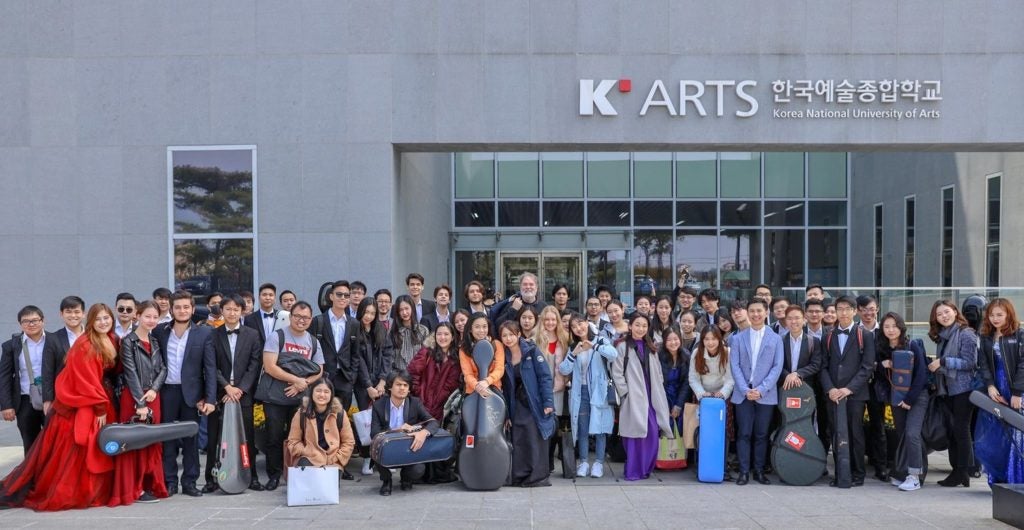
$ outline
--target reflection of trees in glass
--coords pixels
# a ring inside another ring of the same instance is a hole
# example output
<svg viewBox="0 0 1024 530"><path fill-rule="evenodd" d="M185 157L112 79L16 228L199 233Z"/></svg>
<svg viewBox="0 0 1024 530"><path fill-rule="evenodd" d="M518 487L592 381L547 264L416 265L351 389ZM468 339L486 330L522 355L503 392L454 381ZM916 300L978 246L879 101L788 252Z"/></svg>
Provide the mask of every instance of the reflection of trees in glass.
<svg viewBox="0 0 1024 530"><path fill-rule="evenodd" d="M215 239L211 240L175 240L175 278L177 285L198 295L207 294L213 291L231 292L251 288L253 281L253 242L248 239Z"/></svg>
<svg viewBox="0 0 1024 530"><path fill-rule="evenodd" d="M218 233L252 232L252 171L224 171L217 167L201 167L189 165L180 165L173 168L173 195L175 210L175 231L181 233L213 232Z"/></svg>
<svg viewBox="0 0 1024 530"><path fill-rule="evenodd" d="M671 282L670 262L666 264L665 260L670 255L672 248L672 231L637 231L634 235L634 245L643 255L643 262L637 257L636 264L643 263L643 273L639 270L635 271L636 275L647 276L656 281L656 289L667 289ZM652 259L656 262L656 268L651 267ZM634 285L634 289L638 289L638 285Z"/></svg>

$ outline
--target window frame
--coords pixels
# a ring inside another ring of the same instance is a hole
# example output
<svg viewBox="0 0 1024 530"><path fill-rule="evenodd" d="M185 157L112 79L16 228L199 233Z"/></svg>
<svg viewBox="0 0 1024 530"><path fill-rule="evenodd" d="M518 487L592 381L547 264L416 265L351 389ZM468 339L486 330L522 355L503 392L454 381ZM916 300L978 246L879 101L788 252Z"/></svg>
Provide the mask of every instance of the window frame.
<svg viewBox="0 0 1024 530"><path fill-rule="evenodd" d="M990 251L994 248L999 255L996 260L1001 262L1001 255L1002 223L1004 215L1004 209L1001 204L1003 196L1004 180L1002 172L986 175L985 179L984 208L985 222L984 226L985 232L984 263L985 285L991 287L998 287L999 278L996 278L994 286L989 275L991 269L989 261ZM989 224L990 206L989 189L991 185L991 180L999 178L998 201L1000 203L998 224L999 226L999 239L993 243L989 241ZM1001 263L997 263L997 268L1000 264Z"/></svg>
<svg viewBox="0 0 1024 530"><path fill-rule="evenodd" d="M949 185L940 188L940 205L939 246L940 250L939 255L939 285L942 287L952 287L954 282L955 240L955 202L956 198L954 185ZM950 218L946 220L945 203L946 199L945 195L948 190L951 195L950 199L952 203L950 214ZM947 226L947 220L950 233L950 237L948 250L945 246L945 233ZM946 262L945 255L946 251L950 252L949 267L949 271L944 270ZM948 271L949 285L945 285L945 280Z"/></svg>

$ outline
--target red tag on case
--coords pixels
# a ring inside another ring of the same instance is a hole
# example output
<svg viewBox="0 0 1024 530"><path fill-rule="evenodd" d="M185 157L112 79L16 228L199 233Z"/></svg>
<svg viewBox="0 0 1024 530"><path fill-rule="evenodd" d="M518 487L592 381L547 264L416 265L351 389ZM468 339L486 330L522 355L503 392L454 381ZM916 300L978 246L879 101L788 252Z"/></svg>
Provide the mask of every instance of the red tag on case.
<svg viewBox="0 0 1024 530"><path fill-rule="evenodd" d="M786 443L798 451L802 451L802 449L805 444L806 440L794 432L790 431L787 435L784 440Z"/></svg>
<svg viewBox="0 0 1024 530"><path fill-rule="evenodd" d="M242 466L244 470L250 468L250 462L247 445L243 443L240 448L241 452Z"/></svg>
<svg viewBox="0 0 1024 530"><path fill-rule="evenodd" d="M786 408L801 408L802 404L802 400L797 397L789 397L786 401Z"/></svg>
<svg viewBox="0 0 1024 530"><path fill-rule="evenodd" d="M473 448L475 444L475 436L473 435L468 435L467 434L465 443L467 448Z"/></svg>

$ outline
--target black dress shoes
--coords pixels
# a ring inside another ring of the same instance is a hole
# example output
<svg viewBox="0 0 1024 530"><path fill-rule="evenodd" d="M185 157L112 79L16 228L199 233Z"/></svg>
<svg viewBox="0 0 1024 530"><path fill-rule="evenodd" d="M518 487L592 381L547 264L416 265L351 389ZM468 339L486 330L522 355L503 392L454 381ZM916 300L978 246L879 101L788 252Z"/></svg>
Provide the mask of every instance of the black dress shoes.
<svg viewBox="0 0 1024 530"><path fill-rule="evenodd" d="M343 480L347 480L351 481L354 480L354 476L349 472L343 468L341 476L342 481Z"/></svg>
<svg viewBox="0 0 1024 530"><path fill-rule="evenodd" d="M392 492L392 483L389 479L388 481L384 481L379 491L381 496L390 496Z"/></svg>
<svg viewBox="0 0 1024 530"><path fill-rule="evenodd" d="M856 477L852 479L851 486L854 487L860 487L864 485L864 477Z"/></svg>
<svg viewBox="0 0 1024 530"><path fill-rule="evenodd" d="M257 480L259 479L253 479L250 483L248 487L250 490L257 491L263 491L264 489L263 485Z"/></svg>
<svg viewBox="0 0 1024 530"><path fill-rule="evenodd" d="M216 482L207 482L203 487L201 491L205 494L210 493L216 492L219 488Z"/></svg>
<svg viewBox="0 0 1024 530"><path fill-rule="evenodd" d="M748 484L749 480L749 473L740 473L737 478L736 480L736 484L741 486L744 485Z"/></svg>
<svg viewBox="0 0 1024 530"><path fill-rule="evenodd" d="M178 485L176 484L170 484L166 485L168 493L168 497L170 497L178 493L179 493Z"/></svg>
<svg viewBox="0 0 1024 530"><path fill-rule="evenodd" d="M273 491L277 489L279 485L279 478L270 478L266 484L264 489L268 491Z"/></svg>
<svg viewBox="0 0 1024 530"><path fill-rule="evenodd" d="M771 484L771 481L767 478L763 472L755 472L753 475L754 480L760 484L765 485Z"/></svg>
<svg viewBox="0 0 1024 530"><path fill-rule="evenodd" d="M405 491L413 489L413 482L409 481L401 481L400 484L400 490Z"/></svg>
<svg viewBox="0 0 1024 530"><path fill-rule="evenodd" d="M194 485L188 485L182 487L182 493L188 496L193 497L200 497L204 494Z"/></svg>

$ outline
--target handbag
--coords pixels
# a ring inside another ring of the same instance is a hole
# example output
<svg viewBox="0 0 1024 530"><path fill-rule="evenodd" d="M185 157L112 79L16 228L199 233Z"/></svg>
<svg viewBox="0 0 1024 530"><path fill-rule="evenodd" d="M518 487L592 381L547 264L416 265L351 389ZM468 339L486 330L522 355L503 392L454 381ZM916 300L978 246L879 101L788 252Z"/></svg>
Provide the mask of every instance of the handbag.
<svg viewBox="0 0 1024 530"><path fill-rule="evenodd" d="M268 375L265 368L260 377L254 396L259 401L275 405L286 406L296 406L300 404L302 398L301 394L289 397L284 393L290 384ZM284 330L278 330L279 352L276 365L287 373L303 378L312 376L320 373L321 369L317 363L296 353L283 351L284 339ZM312 352L311 357L316 355L318 342L314 339L312 343Z"/></svg>
<svg viewBox="0 0 1024 530"><path fill-rule="evenodd" d="M287 506L296 506L325 505L339 504L340 500L339 477L339 467L289 467L288 471L287 490Z"/></svg>
<svg viewBox="0 0 1024 530"><path fill-rule="evenodd" d="M655 464L655 468L664 470L683 469L687 468L686 451L682 439L678 434L677 428L674 420L672 423L672 438L663 437L659 438L659 446L658 453Z"/></svg>
<svg viewBox="0 0 1024 530"><path fill-rule="evenodd" d="M372 407L368 407L367 409L355 413L352 418L361 445L365 447L369 447L372 441L371 434L372 412Z"/></svg>
<svg viewBox="0 0 1024 530"><path fill-rule="evenodd" d="M685 403L683 410L683 424L682 441L685 449L696 449L695 438L695 434L699 425L699 405L695 403Z"/></svg>
<svg viewBox="0 0 1024 530"><path fill-rule="evenodd" d="M926 447L934 451L945 451L948 447L948 415L941 398L938 396L933 395L929 401L926 411L921 433L923 442Z"/></svg>
<svg viewBox="0 0 1024 530"><path fill-rule="evenodd" d="M612 365L605 359L605 365L607 376L607 383L606 400L609 406L616 407L620 406L620 400L613 380L611 376L612 372ZM628 350L627 348L626 356L623 360L623 369L624 375L628 364ZM604 341L603 336L595 341L595 350L597 345ZM597 353L592 351L592 355Z"/></svg>
<svg viewBox="0 0 1024 530"><path fill-rule="evenodd" d="M34 373L27 345L27 341L23 335L22 340L22 351L29 380L29 393L31 405L36 411L43 411L43 399L41 385L41 377L37 378Z"/></svg>

